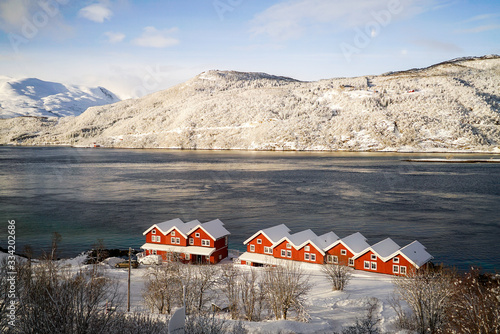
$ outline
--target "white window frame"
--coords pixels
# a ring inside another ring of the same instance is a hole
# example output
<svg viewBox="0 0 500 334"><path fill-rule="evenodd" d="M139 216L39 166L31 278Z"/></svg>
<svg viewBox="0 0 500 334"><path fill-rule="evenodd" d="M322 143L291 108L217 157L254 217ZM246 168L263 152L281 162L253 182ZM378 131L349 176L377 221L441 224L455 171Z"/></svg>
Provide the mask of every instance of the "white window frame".
<svg viewBox="0 0 500 334"><path fill-rule="evenodd" d="M310 260L315 262L316 260L316 254L312 253L311 252L310 259Z"/></svg>
<svg viewBox="0 0 500 334"><path fill-rule="evenodd" d="M347 255L347 251L345 249L341 249L341 255Z"/></svg>
<svg viewBox="0 0 500 334"><path fill-rule="evenodd" d="M210 247L210 240L208 239L202 239L202 246L205 246Z"/></svg>
<svg viewBox="0 0 500 334"><path fill-rule="evenodd" d="M152 234L156 234L156 230L152 230L151 232Z"/></svg>
<svg viewBox="0 0 500 334"><path fill-rule="evenodd" d="M398 274L399 274L399 266L397 265L393 265L393 273Z"/></svg>
<svg viewBox="0 0 500 334"><path fill-rule="evenodd" d="M364 269L370 269L370 262L368 261L364 261Z"/></svg>
<svg viewBox="0 0 500 334"><path fill-rule="evenodd" d="M309 246L305 246L305 251L309 252L310 250L310 246L308 245Z"/></svg>
<svg viewBox="0 0 500 334"><path fill-rule="evenodd" d="M262 244L262 239L257 239L257 244Z"/></svg>
<svg viewBox="0 0 500 334"><path fill-rule="evenodd" d="M375 270L376 272L377 268L377 262L371 262L371 270Z"/></svg>
<svg viewBox="0 0 500 334"><path fill-rule="evenodd" d="M399 263L399 258L395 257L394 259L393 257L393 263Z"/></svg>
<svg viewBox="0 0 500 334"><path fill-rule="evenodd" d="M290 243L286 243L286 247L287 249L291 249L291 244Z"/></svg>
<svg viewBox="0 0 500 334"><path fill-rule="evenodd" d="M373 261L376 261L377 260L377 256L375 254L371 254L370 258L372 262Z"/></svg>
<svg viewBox="0 0 500 334"><path fill-rule="evenodd" d="M289 250L287 250L287 257L290 258L292 257L292 252Z"/></svg>
<svg viewBox="0 0 500 334"><path fill-rule="evenodd" d="M157 250L152 250L152 254L155 255L157 255Z"/></svg>
<svg viewBox="0 0 500 334"><path fill-rule="evenodd" d="M223 259L222 258L222 254L219 254L219 260Z"/></svg>
<svg viewBox="0 0 500 334"><path fill-rule="evenodd" d="M156 236L154 235L151 236L151 241L154 242L156 242Z"/></svg>
<svg viewBox="0 0 500 334"><path fill-rule="evenodd" d="M354 266L354 259L353 258L349 258L348 261L348 266Z"/></svg>
<svg viewBox="0 0 500 334"><path fill-rule="evenodd" d="M326 258L326 262L329 263L334 263L333 260L333 255L327 254Z"/></svg>
<svg viewBox="0 0 500 334"><path fill-rule="evenodd" d="M267 254L273 254L272 248L270 247L265 246L264 249L264 253Z"/></svg>
<svg viewBox="0 0 500 334"><path fill-rule="evenodd" d="M311 260L310 259L310 254L308 253L304 253L304 259L307 261Z"/></svg>
<svg viewBox="0 0 500 334"><path fill-rule="evenodd" d="M250 252L255 252L255 245L251 244L250 247Z"/></svg>
<svg viewBox="0 0 500 334"><path fill-rule="evenodd" d="M185 258L186 260L190 260L190 254L189 253L185 253Z"/></svg>
<svg viewBox="0 0 500 334"><path fill-rule="evenodd" d="M407 270L406 266L400 266L400 274L402 275L406 275L407 271L406 268Z"/></svg>
<svg viewBox="0 0 500 334"><path fill-rule="evenodd" d="M180 244L180 238L177 237L176 240L176 244Z"/></svg>
<svg viewBox="0 0 500 334"><path fill-rule="evenodd" d="M175 231L174 229L171 233L171 236L175 236Z"/></svg>
<svg viewBox="0 0 500 334"><path fill-rule="evenodd" d="M195 237L198 238L200 238L200 233L195 233Z"/></svg>
<svg viewBox="0 0 500 334"><path fill-rule="evenodd" d="M225 236L225 244L227 247L228 243L228 236Z"/></svg>
<svg viewBox="0 0 500 334"><path fill-rule="evenodd" d="M338 256L333 256L333 262L334 264L338 264Z"/></svg>
<svg viewBox="0 0 500 334"><path fill-rule="evenodd" d="M176 238L175 237L171 237L171 244L175 244L176 243L175 240Z"/></svg>
<svg viewBox="0 0 500 334"><path fill-rule="evenodd" d="M189 238L189 245L194 245L194 239L193 238Z"/></svg>
<svg viewBox="0 0 500 334"><path fill-rule="evenodd" d="M287 250L283 249L281 251L281 257L286 257L286 251Z"/></svg>

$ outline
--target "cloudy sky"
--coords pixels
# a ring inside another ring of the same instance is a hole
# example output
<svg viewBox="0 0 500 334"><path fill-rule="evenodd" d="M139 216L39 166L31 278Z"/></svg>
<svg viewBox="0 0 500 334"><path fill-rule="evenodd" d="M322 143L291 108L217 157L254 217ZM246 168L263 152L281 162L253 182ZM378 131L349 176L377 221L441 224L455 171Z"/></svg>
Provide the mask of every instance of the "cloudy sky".
<svg viewBox="0 0 500 334"><path fill-rule="evenodd" d="M0 0L0 75L15 77L36 77L45 80L106 87L124 98L139 96L173 86L209 69L265 72L305 80L384 73L388 71L422 67L457 57L500 54L500 0L244 0L97 0L82 1L72 0Z"/></svg>

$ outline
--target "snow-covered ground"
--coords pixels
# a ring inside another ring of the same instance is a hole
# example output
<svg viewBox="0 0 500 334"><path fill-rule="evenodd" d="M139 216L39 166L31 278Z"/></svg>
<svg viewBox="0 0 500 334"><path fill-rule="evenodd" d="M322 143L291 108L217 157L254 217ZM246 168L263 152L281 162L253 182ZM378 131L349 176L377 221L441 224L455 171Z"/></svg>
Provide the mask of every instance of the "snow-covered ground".
<svg viewBox="0 0 500 334"><path fill-rule="evenodd" d="M396 333L392 323L395 317L395 313L389 304L389 300L394 292L393 289L392 276L352 270L352 278L344 292L332 291L330 283L321 271L319 265L305 264L302 268L310 276L309 281L312 287L307 299L307 310L311 319L307 322L301 322L293 320L267 320L259 322L243 322L244 327L248 329L250 333L297 333L325 333L340 332L343 326L349 326L354 324L357 318L365 317L368 298L377 298L381 303L375 314L380 318L380 328L382 333ZM131 312L150 312L144 307L142 295L146 278L145 274L150 266L142 264L140 267L131 271ZM123 259L113 258L108 258L100 266L106 275L119 282L119 290L125 297L127 293L128 268L115 268L114 265ZM69 267L75 272L81 269L86 256L82 255L73 259L62 260L61 264ZM235 265L242 270L264 270L264 268L255 268L243 265Z"/></svg>

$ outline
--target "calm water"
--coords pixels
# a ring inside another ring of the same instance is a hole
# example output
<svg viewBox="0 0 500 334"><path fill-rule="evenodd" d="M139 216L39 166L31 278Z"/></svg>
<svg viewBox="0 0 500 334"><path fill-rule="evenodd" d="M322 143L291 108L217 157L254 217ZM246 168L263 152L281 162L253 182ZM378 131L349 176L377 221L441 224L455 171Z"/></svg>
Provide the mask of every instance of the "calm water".
<svg viewBox="0 0 500 334"><path fill-rule="evenodd" d="M6 247L7 220L16 219L18 250L28 243L36 250L47 249L53 231L62 234L61 252L63 256L72 256L90 248L98 239L102 239L108 248L140 247L144 240L142 232L153 224L178 217L186 221L197 219L204 221L220 218L231 233L230 248L244 249L242 242L259 229L284 223L295 232L310 228L319 234L331 231L342 237L357 231L363 232L371 245L389 236L402 246L418 238L438 261L465 269L472 264L492 270L500 270L500 164L437 164L404 162L405 157L445 157L441 155L338 153L249 152L217 152L191 151L0 147L0 246ZM489 158L488 155L470 155L462 157Z"/></svg>

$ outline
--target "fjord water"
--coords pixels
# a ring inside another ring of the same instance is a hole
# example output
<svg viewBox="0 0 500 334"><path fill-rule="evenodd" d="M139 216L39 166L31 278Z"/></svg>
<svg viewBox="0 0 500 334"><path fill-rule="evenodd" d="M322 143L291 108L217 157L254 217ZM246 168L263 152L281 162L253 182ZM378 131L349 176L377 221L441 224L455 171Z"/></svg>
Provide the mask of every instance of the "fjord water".
<svg viewBox="0 0 500 334"><path fill-rule="evenodd" d="M402 246L416 239L425 245L437 263L443 262L465 270L471 265L478 265L489 270L500 270L500 164L459 164L404 162L408 158L446 158L443 154L261 152L88 149L53 147L36 148L26 147L0 147L0 246L6 248L8 220L16 220L16 246L18 250L29 244L37 252L49 248L52 232L59 232L62 236L60 247L61 256L73 256L91 248L100 238L107 248L138 248L145 242L142 232L153 224L178 217L186 221L197 219L203 222L218 218L222 220L231 234L229 247L244 250L243 241L260 229L284 223L294 232L311 229L318 234L334 231L340 238L359 231L373 244L389 237ZM475 154L454 157L490 159L491 155Z"/></svg>

